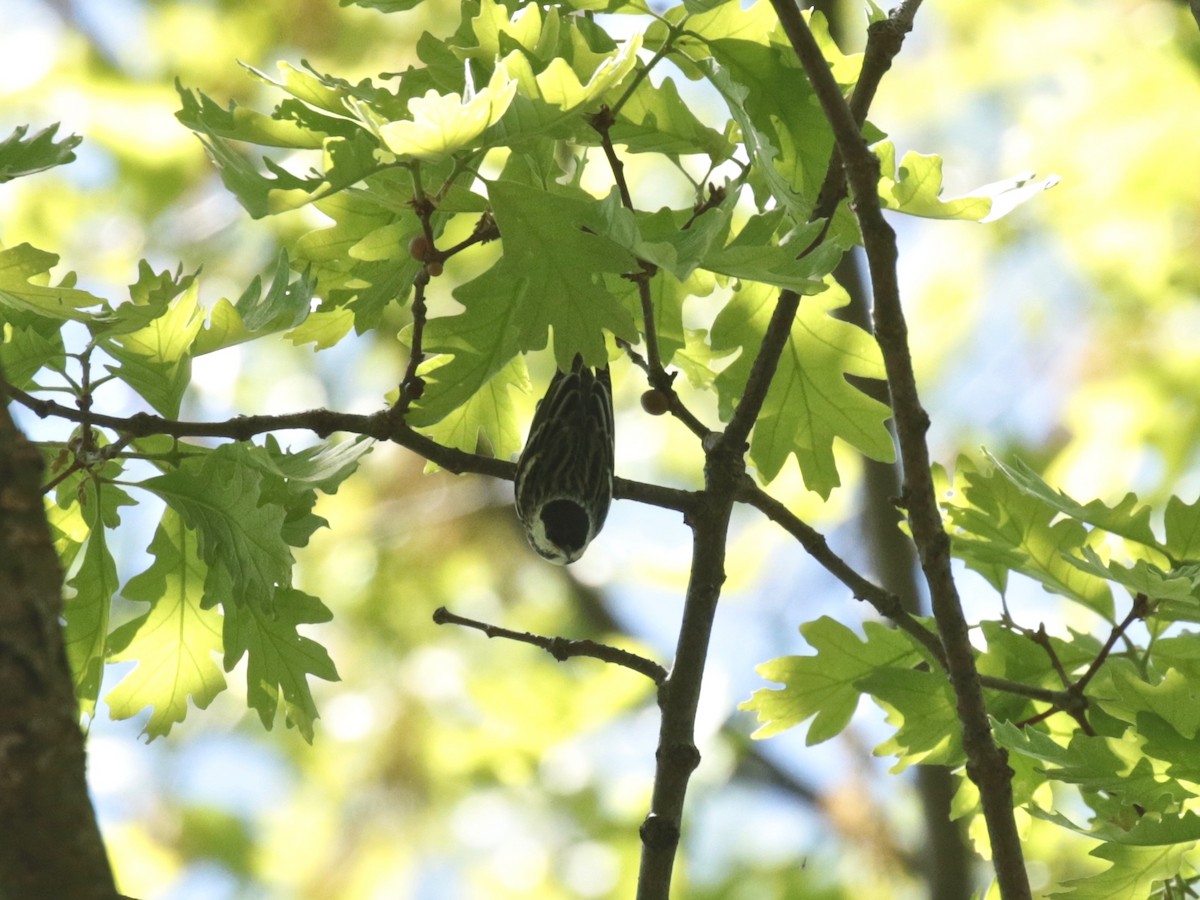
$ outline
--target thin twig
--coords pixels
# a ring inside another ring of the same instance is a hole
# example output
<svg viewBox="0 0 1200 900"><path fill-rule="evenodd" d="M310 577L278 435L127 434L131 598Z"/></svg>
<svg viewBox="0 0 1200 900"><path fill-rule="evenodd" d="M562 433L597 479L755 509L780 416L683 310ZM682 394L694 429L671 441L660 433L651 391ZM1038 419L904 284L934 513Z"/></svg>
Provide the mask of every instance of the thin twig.
<svg viewBox="0 0 1200 900"><path fill-rule="evenodd" d="M868 111L883 77L890 69L895 56L899 53L905 38L912 30L914 18L923 0L905 0L887 18L873 23L869 26L867 43L863 55L863 63L849 103L852 115L859 128L865 123ZM840 151L835 145L818 198L816 218L830 218L847 191L844 166Z"/></svg>
<svg viewBox="0 0 1200 900"><path fill-rule="evenodd" d="M737 404L724 434L725 440L744 449L750 431L756 420L764 402L780 358L791 333L791 326L799 307L800 295L794 291L785 289L781 291L757 354L754 359L741 400Z"/></svg>
<svg viewBox="0 0 1200 900"><path fill-rule="evenodd" d="M82 372L80 390L75 399L77 407L81 414L80 445L76 455L86 458L90 457L94 452L94 438L91 425L90 414L93 403L93 389L91 381L91 367L90 363L91 355L95 348L94 344L89 343L86 349L80 356L80 363Z"/></svg>
<svg viewBox="0 0 1200 900"><path fill-rule="evenodd" d="M668 412L703 440L711 432L686 406L675 391L673 385L675 374L666 372L661 359L650 280L656 270L650 262L639 259L639 272L627 276L637 287L641 311L646 355L644 360L634 352L630 343L618 339L618 344L625 348L630 357L646 372L649 384L666 398ZM615 111L605 106L588 120L598 135L624 207L631 211L635 209L624 173L624 164L617 155L609 133L615 119ZM703 208L697 206L697 211L683 227L688 229Z"/></svg>
<svg viewBox="0 0 1200 900"><path fill-rule="evenodd" d="M481 215L474 228L471 235L454 245L444 250L435 250L433 258L443 262L473 245L487 243L500 237L499 231L492 216L488 211Z"/></svg>
<svg viewBox="0 0 1200 900"><path fill-rule="evenodd" d="M624 351L631 362L646 373L647 379L666 399L668 412L682 423L697 437L703 441L713 432L687 408L674 389L673 384L676 372L667 373L660 371L659 375L664 379L663 387L655 384L655 376L647 360L634 349L633 345L618 337L615 342Z"/></svg>
<svg viewBox="0 0 1200 900"><path fill-rule="evenodd" d="M1056 698L1037 698L1052 704L1050 708L1018 723L1018 727L1027 727L1042 721L1060 711L1069 714L1080 726L1084 733L1091 735L1096 734L1087 717L1088 701L1085 692L1086 688L1107 660L1116 644L1123 637L1131 624L1145 617L1152 611L1153 605L1145 593L1138 593L1129 612L1121 622L1114 625L1104 645L1081 677L1072 682L1053 647L1043 625L1035 632L1025 630L1026 635L1044 649L1051 661L1052 666L1067 689ZM1020 627L1012 623L1013 628Z"/></svg>
<svg viewBox="0 0 1200 900"><path fill-rule="evenodd" d="M629 669L645 676L657 685L661 685L667 677L666 669L652 660L622 649L591 640L580 640L538 635L527 632L519 632L452 613L443 606L434 611L433 620L436 624L451 624L471 628L482 632L489 638L503 638L540 647L560 662L573 657L589 657Z"/></svg>
<svg viewBox="0 0 1200 900"><path fill-rule="evenodd" d="M658 374L662 372L662 363L659 352L655 318L649 278L654 269L647 262L639 260L641 271L630 279L637 285L643 321L643 329L652 384ZM589 118L590 124L600 137L601 146L607 160L624 207L632 212L634 206L627 182L624 176L624 164L617 155L609 131L614 122L614 113L607 107L602 107L599 112Z"/></svg>
<svg viewBox="0 0 1200 900"><path fill-rule="evenodd" d="M1086 687L1095 676L1108 658L1117 641L1123 636L1130 625L1150 614L1153 607L1146 594L1138 593L1135 597L1129 613L1122 621L1114 627L1105 643L1084 674L1071 688L1081 694Z"/></svg>
<svg viewBox="0 0 1200 900"><path fill-rule="evenodd" d="M399 389L399 396L396 402L395 413L401 420L405 417L412 403L424 393L425 382L416 372L424 360L423 339L427 310L425 291L430 279L428 267L423 267L413 280L414 293L411 309L413 325L409 358Z"/></svg>
<svg viewBox="0 0 1200 900"><path fill-rule="evenodd" d="M77 458L59 474L43 485L42 490L43 494L47 494L76 472L84 468Z"/></svg>
<svg viewBox="0 0 1200 900"><path fill-rule="evenodd" d="M794 537L814 560L852 591L855 599L866 601L881 615L892 621L895 625L920 643L941 666L945 669L945 657L939 638L906 610L899 596L873 583L856 571L830 548L825 536L800 519L780 501L766 493L747 476L739 487L738 499L756 508Z"/></svg>
<svg viewBox="0 0 1200 900"><path fill-rule="evenodd" d="M989 689L1024 697L1033 700L1050 704L1061 710L1068 711L1076 705L1075 701L1069 691L1058 691L994 676L980 675L980 684Z"/></svg>
<svg viewBox="0 0 1200 900"><path fill-rule="evenodd" d="M728 195L726 190L723 186L719 186L709 183L708 188L709 193L706 198L700 199L694 204L692 213L688 220L681 226L681 231L689 230L694 223L706 212L719 207L724 201Z"/></svg>
<svg viewBox="0 0 1200 900"><path fill-rule="evenodd" d="M1026 636L1041 647L1049 659L1052 667L1056 672L1062 685L1069 688L1071 684L1071 680L1051 643L1043 623L1036 632L1026 632Z"/></svg>

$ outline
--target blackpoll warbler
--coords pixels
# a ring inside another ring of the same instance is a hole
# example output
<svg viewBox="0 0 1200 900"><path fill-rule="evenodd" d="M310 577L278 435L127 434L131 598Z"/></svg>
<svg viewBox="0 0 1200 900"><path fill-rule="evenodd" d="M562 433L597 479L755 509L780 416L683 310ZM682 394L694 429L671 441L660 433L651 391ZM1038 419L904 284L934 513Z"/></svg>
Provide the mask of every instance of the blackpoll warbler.
<svg viewBox="0 0 1200 900"><path fill-rule="evenodd" d="M570 372L557 371L536 410L524 450L518 460L515 482L516 509L531 545L543 558L561 566L576 561L602 528L611 502L614 472L614 430L610 375L607 365L595 371L584 365L581 355L575 356Z"/></svg>

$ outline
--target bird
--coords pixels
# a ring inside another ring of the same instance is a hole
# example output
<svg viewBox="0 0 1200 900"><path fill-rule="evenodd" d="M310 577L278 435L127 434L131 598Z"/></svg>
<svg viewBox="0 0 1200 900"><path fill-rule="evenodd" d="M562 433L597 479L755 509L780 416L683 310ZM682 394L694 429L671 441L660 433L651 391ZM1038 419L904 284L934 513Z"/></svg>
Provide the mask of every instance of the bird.
<svg viewBox="0 0 1200 900"><path fill-rule="evenodd" d="M615 440L610 373L607 365L597 369L586 366L581 355L576 353L569 371L557 370L536 409L524 449L518 459L515 480L516 510L533 550L551 563L564 566L578 560L603 526L612 500Z"/></svg>

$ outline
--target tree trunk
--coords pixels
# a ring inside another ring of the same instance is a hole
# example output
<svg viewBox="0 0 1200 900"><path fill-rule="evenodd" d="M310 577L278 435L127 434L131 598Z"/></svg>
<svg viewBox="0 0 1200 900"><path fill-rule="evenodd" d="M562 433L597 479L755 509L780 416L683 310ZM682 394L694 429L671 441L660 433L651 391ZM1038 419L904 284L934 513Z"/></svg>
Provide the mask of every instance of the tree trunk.
<svg viewBox="0 0 1200 900"><path fill-rule="evenodd" d="M84 742L60 625L62 610L62 576L45 517L41 487L43 465L39 453L15 425L6 406L0 404L0 819L4 833L0 843L0 899L112 900L117 893L86 785Z"/></svg>

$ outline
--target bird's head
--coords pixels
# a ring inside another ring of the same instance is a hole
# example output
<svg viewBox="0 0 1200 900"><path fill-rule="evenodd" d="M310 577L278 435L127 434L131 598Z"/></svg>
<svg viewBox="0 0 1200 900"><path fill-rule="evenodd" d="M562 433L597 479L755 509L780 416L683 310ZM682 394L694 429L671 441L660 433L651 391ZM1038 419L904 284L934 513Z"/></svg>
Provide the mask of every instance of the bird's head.
<svg viewBox="0 0 1200 900"><path fill-rule="evenodd" d="M568 565L580 558L594 535L591 519L585 508L573 500L559 498L544 503L529 520L527 530L530 544L542 557L557 565Z"/></svg>

